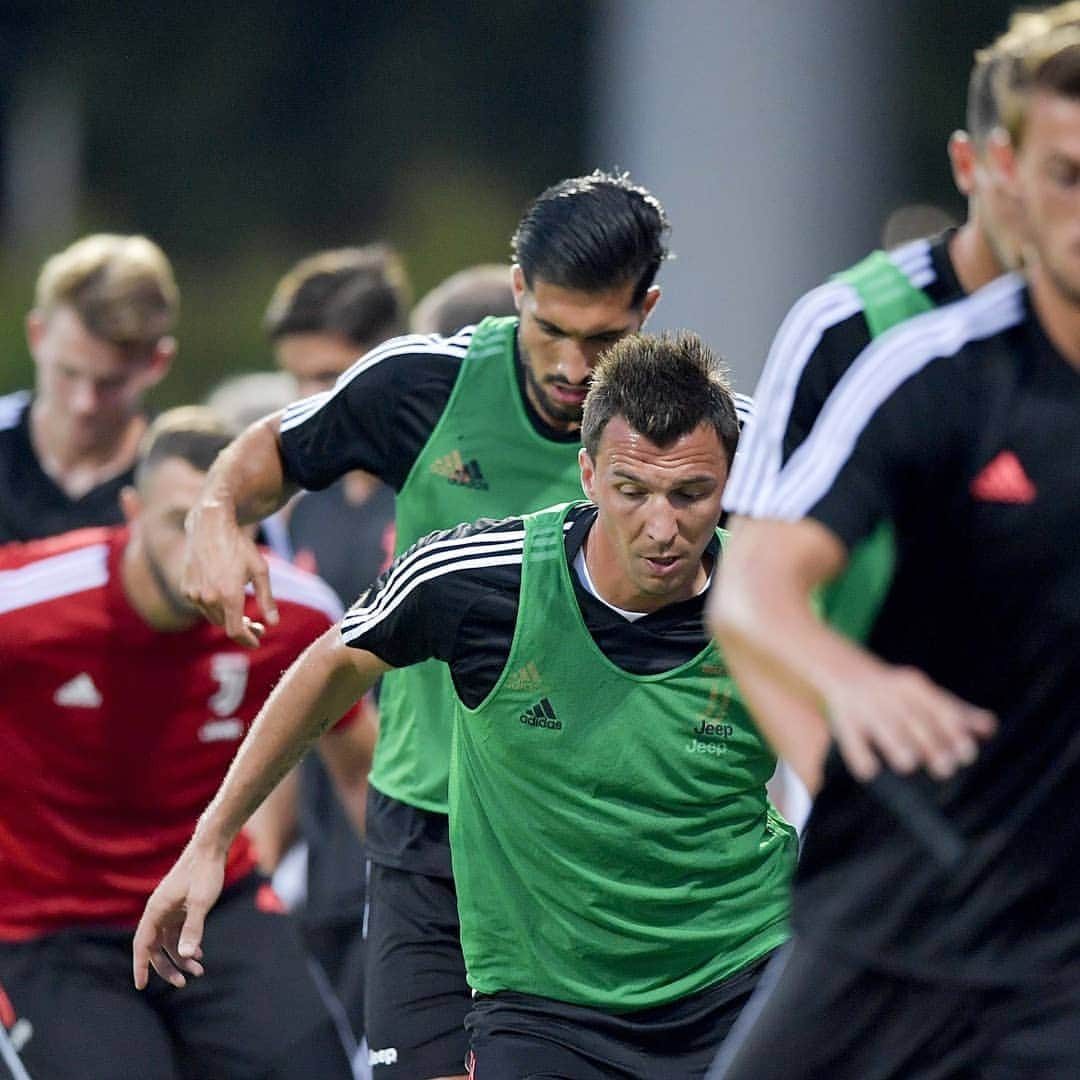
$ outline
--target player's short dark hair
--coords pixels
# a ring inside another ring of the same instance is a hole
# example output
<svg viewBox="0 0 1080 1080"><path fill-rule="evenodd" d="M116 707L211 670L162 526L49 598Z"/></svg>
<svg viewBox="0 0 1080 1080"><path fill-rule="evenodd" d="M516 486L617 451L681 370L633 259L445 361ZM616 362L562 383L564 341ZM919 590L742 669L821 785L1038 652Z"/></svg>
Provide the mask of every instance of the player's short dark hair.
<svg viewBox="0 0 1080 1080"><path fill-rule="evenodd" d="M232 434L225 420L212 410L204 406L182 406L162 413L154 421L144 435L139 447L135 477L136 487L142 488L147 478L163 460L176 458L184 461L200 472L207 472L218 455L231 442Z"/></svg>
<svg viewBox="0 0 1080 1080"><path fill-rule="evenodd" d="M611 419L620 415L634 431L662 448L696 429L703 421L714 427L731 465L738 442L739 426L734 400L724 365L696 334L684 331L673 335L632 334L620 340L599 358L585 402L581 433L584 447L595 462L604 430Z"/></svg>
<svg viewBox="0 0 1080 1080"><path fill-rule="evenodd" d="M670 226L660 201L644 187L633 184L628 175L596 171L589 175L564 180L543 192L527 209L512 239L513 258L521 267L527 284L531 289L537 279L560 287L594 294L633 282L632 307L640 306L668 252L663 240Z"/></svg>
<svg viewBox="0 0 1080 1080"><path fill-rule="evenodd" d="M400 256L388 245L374 244L368 246L324 251L301 260L280 281L274 291L263 320L264 329L273 342L289 334L324 333L339 336L363 350L406 331L407 313L411 300L409 280Z"/></svg>
<svg viewBox="0 0 1080 1080"><path fill-rule="evenodd" d="M449 336L462 327L480 322L484 317L514 315L516 310L512 285L511 268L506 264L479 264L462 270L452 275L434 288L417 303L411 315L411 327L414 333L432 333Z"/></svg>

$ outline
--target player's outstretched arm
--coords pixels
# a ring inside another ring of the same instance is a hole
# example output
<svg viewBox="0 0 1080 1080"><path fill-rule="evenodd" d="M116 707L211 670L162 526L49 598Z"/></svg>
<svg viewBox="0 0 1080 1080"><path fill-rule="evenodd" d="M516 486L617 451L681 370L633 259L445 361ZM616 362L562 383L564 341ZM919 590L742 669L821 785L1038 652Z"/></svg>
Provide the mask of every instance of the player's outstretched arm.
<svg viewBox="0 0 1080 1080"><path fill-rule="evenodd" d="M377 708L369 696L363 700L361 713L351 725L329 729L319 741L317 749L336 790L339 799L361 839L366 835L366 810L369 775L378 734Z"/></svg>
<svg viewBox="0 0 1080 1080"><path fill-rule="evenodd" d="M253 648L260 640L260 627L244 617L244 588L251 581L262 614L268 623L276 624L279 614L270 588L268 567L249 532L241 527L264 518L282 506L296 488L286 482L279 447L280 413L253 424L222 452L209 471L198 502L186 519L188 539L182 586L186 598L200 608L211 622L224 627L230 639Z"/></svg>
<svg viewBox="0 0 1080 1080"><path fill-rule="evenodd" d="M828 724L850 771L863 782L873 779L883 762L899 774L922 768L942 779L976 758L978 742L994 732L993 715L960 700L916 670L888 665L827 627L813 614L810 598L814 589L835 576L843 567L847 554L837 537L816 521L735 520L709 617L736 680L743 686L763 732L781 755L790 759L813 794L819 784Z"/></svg>
<svg viewBox="0 0 1080 1080"><path fill-rule="evenodd" d="M269 697L241 745L218 792L205 811L181 857L150 896L133 940L133 971L136 988L145 987L151 966L173 986L184 986L187 975L202 975L201 940L205 918L221 891L228 848L249 816L322 733L338 720L390 667L370 652L350 648L343 643L337 625L321 636L295 661Z"/></svg>

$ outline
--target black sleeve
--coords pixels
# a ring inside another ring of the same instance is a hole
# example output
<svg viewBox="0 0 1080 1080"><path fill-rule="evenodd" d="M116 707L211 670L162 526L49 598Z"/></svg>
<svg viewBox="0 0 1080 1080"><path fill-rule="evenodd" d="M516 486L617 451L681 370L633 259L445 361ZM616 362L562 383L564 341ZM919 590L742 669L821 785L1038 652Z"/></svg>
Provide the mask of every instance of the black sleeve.
<svg viewBox="0 0 1080 1080"><path fill-rule="evenodd" d="M871 336L862 310L828 328L811 354L799 379L787 424L783 433L782 461L786 462L807 437L830 394L855 359L871 341Z"/></svg>
<svg viewBox="0 0 1080 1080"><path fill-rule="evenodd" d="M754 394L754 412L741 438L732 474L724 494L724 509L731 513L761 517L760 500L775 480L778 472L807 437L825 400L851 363L871 339L858 293L841 282L830 281L806 294L791 308L776 334Z"/></svg>
<svg viewBox="0 0 1080 1080"><path fill-rule="evenodd" d="M514 634L520 585L524 527L520 517L497 521L485 520L430 534L402 553L345 615L341 631L347 645L368 650L396 668L435 658L449 663L457 690L467 705L478 704L493 687L506 662Z"/></svg>
<svg viewBox="0 0 1080 1080"><path fill-rule="evenodd" d="M413 335L389 341L363 357L339 378L334 390L292 404L282 419L281 448L287 478L310 490L322 490L348 470L359 469L375 474L395 490L400 490L415 461L436 426L449 400L468 342L462 335L447 339L421 335Z"/></svg>
<svg viewBox="0 0 1080 1080"><path fill-rule="evenodd" d="M955 473L963 456L964 434L961 425L978 405L974 397L968 402L962 365L955 357L934 360L902 382L892 392L873 395L837 392L823 421L805 447L802 458L794 458L782 474L776 497L776 517L811 517L830 529L849 548L868 536L885 519L932 526L933 509L955 486ZM888 373L883 369L879 374L882 382Z"/></svg>

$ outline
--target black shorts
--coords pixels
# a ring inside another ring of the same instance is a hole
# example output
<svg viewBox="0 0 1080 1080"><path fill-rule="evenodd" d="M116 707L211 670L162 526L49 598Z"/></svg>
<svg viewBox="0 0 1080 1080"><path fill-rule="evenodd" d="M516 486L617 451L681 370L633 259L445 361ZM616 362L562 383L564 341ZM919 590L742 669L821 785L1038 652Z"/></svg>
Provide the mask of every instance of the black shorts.
<svg viewBox="0 0 1080 1080"><path fill-rule="evenodd" d="M362 933L362 918L358 917L353 923L329 922L316 923L300 918L300 932L306 948L318 963L342 1008L344 1021L348 1026L354 1041L359 1042L364 1035L364 1010L365 944Z"/></svg>
<svg viewBox="0 0 1080 1080"><path fill-rule="evenodd" d="M146 991L136 991L132 982L131 931L76 928L21 943L0 942L0 980L18 1017L21 1057L34 1080L204 1080L208 1078L304 1080L313 1076L352 1080L348 1057L319 990L291 919L274 908L275 898L263 880L252 877L229 889L206 918L203 942L206 974L177 991L153 974Z"/></svg>
<svg viewBox="0 0 1080 1080"><path fill-rule="evenodd" d="M719 1046L755 988L767 957L712 987L663 1006L618 1015L509 991L477 996L466 1022L471 1036L470 1077L476 1080L653 1080L702 1080Z"/></svg>
<svg viewBox="0 0 1080 1080"><path fill-rule="evenodd" d="M366 946L365 1029L374 1080L414 1080L462 1074L469 1042L463 1021L472 1004L461 948L456 892L453 881L371 863L365 929Z"/></svg>
<svg viewBox="0 0 1080 1080"><path fill-rule="evenodd" d="M709 1076L710 1080L981 1080L1059 1080L1080 1075L1080 976L1020 988L990 989L897 977L863 968L799 939L786 946L762 977L759 988L723 1048Z"/></svg>

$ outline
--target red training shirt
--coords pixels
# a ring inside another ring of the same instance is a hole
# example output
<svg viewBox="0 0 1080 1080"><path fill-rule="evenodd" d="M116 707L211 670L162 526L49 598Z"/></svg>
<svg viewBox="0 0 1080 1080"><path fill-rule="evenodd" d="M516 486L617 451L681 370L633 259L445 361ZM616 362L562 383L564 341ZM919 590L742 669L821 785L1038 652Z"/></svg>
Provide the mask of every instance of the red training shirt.
<svg viewBox="0 0 1080 1080"><path fill-rule="evenodd" d="M0 546L0 940L23 940L76 925L135 926L150 892L176 860L224 775L240 741L269 692L296 655L340 617L340 603L323 581L271 557L269 574L282 618L254 651L232 643L221 629L203 621L189 630L167 633L152 630L127 602L121 582L120 559L129 531L123 527L86 529L38 541ZM226 886L252 870L254 862L248 838L242 833L229 851ZM248 615L257 616L249 598Z"/></svg>

